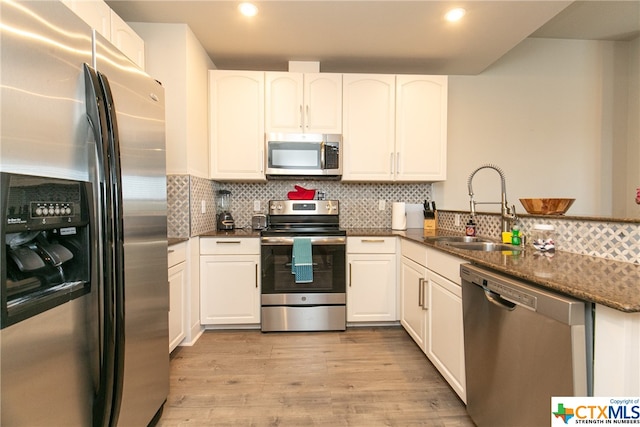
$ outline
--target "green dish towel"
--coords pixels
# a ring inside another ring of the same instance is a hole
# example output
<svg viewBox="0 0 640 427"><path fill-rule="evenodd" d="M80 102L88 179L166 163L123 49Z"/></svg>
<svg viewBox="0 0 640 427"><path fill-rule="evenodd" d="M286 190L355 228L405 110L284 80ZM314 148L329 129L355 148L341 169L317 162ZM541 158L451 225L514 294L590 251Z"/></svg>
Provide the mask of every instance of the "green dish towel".
<svg viewBox="0 0 640 427"><path fill-rule="evenodd" d="M294 237L292 253L292 274L295 274L295 283L308 283L313 282L312 251L310 238L300 237Z"/></svg>

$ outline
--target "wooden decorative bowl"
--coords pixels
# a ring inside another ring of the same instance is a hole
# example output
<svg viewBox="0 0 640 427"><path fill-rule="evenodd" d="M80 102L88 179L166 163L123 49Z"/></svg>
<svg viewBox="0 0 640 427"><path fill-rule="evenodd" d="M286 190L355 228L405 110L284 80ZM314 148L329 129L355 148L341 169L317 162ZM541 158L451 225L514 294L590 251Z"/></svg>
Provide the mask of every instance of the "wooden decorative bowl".
<svg viewBox="0 0 640 427"><path fill-rule="evenodd" d="M529 214L544 215L564 215L574 202L576 199L571 198L521 198L519 200Z"/></svg>

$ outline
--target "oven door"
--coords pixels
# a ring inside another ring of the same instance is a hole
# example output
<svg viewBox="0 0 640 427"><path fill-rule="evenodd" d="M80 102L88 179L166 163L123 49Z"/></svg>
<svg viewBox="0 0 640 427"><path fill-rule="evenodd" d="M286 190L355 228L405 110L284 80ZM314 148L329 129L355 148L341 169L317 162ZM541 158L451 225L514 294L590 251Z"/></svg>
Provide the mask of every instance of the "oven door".
<svg viewBox="0 0 640 427"><path fill-rule="evenodd" d="M308 283L297 283L291 269L293 242L293 236L262 237L261 253L262 287L263 300L265 295L284 294L344 294L346 287L345 267L346 261L346 240L344 236L310 236L312 247L313 281Z"/></svg>

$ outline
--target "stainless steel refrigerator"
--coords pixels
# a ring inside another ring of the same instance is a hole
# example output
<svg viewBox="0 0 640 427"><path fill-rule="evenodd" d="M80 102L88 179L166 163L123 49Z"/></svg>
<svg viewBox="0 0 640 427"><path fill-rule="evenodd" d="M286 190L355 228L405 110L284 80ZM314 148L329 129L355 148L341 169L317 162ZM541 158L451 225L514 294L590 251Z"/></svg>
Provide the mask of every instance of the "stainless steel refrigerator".
<svg viewBox="0 0 640 427"><path fill-rule="evenodd" d="M0 303L0 425L25 426L144 426L157 421L169 391L168 314L164 93L161 87L106 40L96 33L59 1L30 2L0 1L0 236L1 260Z"/></svg>

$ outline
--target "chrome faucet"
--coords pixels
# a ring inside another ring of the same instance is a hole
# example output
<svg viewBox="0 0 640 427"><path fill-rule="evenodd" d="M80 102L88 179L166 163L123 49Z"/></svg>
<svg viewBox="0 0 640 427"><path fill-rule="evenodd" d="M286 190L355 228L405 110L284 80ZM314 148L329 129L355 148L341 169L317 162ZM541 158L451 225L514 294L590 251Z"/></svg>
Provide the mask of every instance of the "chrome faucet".
<svg viewBox="0 0 640 427"><path fill-rule="evenodd" d="M515 204L510 208L507 203L506 190L506 182L503 170L502 169L492 164L486 164L479 167L471 173L468 179L468 188L470 199L470 213L472 218L474 218L476 214L475 206L478 204L501 204L502 229L503 232L512 230L512 224L516 221ZM500 175L501 183L501 202L478 202L474 200L474 195L472 185L472 181L475 174L480 170L486 168L493 169Z"/></svg>

